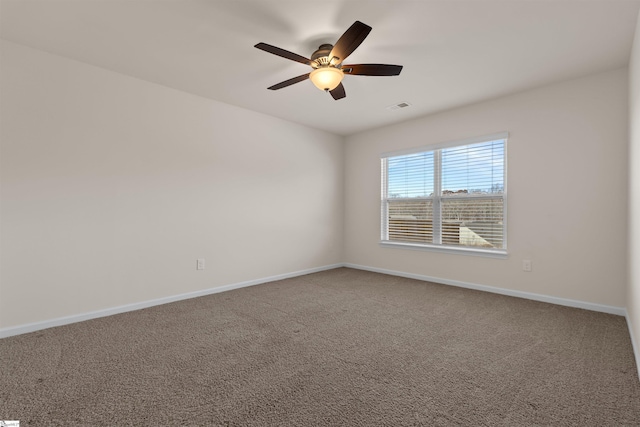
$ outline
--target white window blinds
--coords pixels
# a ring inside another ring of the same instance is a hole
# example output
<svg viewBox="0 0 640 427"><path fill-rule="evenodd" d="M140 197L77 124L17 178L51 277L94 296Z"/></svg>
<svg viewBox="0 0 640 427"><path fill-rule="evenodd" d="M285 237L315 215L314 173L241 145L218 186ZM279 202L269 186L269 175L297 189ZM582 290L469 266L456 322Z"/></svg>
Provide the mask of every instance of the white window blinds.
<svg viewBox="0 0 640 427"><path fill-rule="evenodd" d="M464 143L450 144L441 148L395 155L382 156L382 201L381 208L382 230L382 241L430 246L444 246L502 251L506 250L506 214L505 173L506 133Z"/></svg>

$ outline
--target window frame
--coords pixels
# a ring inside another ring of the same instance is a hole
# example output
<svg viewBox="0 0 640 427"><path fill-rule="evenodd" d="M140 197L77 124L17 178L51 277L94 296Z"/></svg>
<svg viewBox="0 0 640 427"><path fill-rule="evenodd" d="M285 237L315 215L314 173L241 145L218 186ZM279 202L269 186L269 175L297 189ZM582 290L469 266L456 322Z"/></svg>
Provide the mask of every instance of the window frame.
<svg viewBox="0 0 640 427"><path fill-rule="evenodd" d="M380 240L379 244L383 247L427 251L499 258L507 258L507 208L508 204L507 189L507 169L508 131L494 134L424 146L384 153L380 154L381 168L381 192L380 213L381 217ZM500 196L491 196L491 193L487 194L447 195L444 200L464 199L469 200L474 198L483 199L503 198L503 247L492 249L469 246L450 245L439 243L417 243L394 241L388 240L388 209L389 203L388 191L387 160L393 157L430 152L434 152L434 186L433 197L394 198L390 200L409 200L414 201L431 200L433 205L433 226L434 241L437 232L437 237L441 242L442 236L441 229L442 225L440 205L443 200L441 184L442 178L441 150L454 147L494 141L504 140L503 185L503 190Z"/></svg>

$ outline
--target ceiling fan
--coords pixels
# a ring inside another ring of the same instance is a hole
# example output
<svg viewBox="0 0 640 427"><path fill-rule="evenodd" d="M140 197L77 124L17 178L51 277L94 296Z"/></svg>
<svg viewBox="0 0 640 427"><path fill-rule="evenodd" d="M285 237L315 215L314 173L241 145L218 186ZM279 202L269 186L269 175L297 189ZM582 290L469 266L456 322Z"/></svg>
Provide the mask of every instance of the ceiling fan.
<svg viewBox="0 0 640 427"><path fill-rule="evenodd" d="M323 44L313 53L310 59L283 49L264 43L257 43L255 47L265 51L312 67L313 71L287 80L269 87L268 90L277 90L305 80L310 79L318 89L329 92L336 101L343 98L347 95L341 82L345 74L351 75L374 76L394 76L399 75L403 67L399 65L379 64L363 64L343 65L343 61L362 43L372 29L371 27L357 20L338 40L335 45Z"/></svg>

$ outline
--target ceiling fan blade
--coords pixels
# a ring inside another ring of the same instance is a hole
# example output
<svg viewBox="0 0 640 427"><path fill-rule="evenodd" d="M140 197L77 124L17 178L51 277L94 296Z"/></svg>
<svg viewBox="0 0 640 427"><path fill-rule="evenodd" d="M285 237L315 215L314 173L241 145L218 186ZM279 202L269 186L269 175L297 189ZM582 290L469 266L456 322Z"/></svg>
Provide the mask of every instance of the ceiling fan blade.
<svg viewBox="0 0 640 427"><path fill-rule="evenodd" d="M267 89L271 90L277 90L294 84L308 79L310 74L311 73L306 73L308 74L301 75L287 80L272 86Z"/></svg>
<svg viewBox="0 0 640 427"><path fill-rule="evenodd" d="M330 91L331 96L335 99L333 100L338 100L346 97L346 93L343 85L340 83L336 88Z"/></svg>
<svg viewBox="0 0 640 427"><path fill-rule="evenodd" d="M335 44L328 58L338 58L334 63L339 64L351 54L364 40L372 29L371 27L357 20L339 39Z"/></svg>
<svg viewBox="0 0 640 427"><path fill-rule="evenodd" d="M281 57L305 64L306 65L310 65L311 61L307 58L289 51L264 43L257 43L254 47Z"/></svg>
<svg viewBox="0 0 640 427"><path fill-rule="evenodd" d="M399 65L379 64L356 64L352 65L343 65L342 69L345 74L357 75L374 76L394 76L399 75L403 67L404 66Z"/></svg>

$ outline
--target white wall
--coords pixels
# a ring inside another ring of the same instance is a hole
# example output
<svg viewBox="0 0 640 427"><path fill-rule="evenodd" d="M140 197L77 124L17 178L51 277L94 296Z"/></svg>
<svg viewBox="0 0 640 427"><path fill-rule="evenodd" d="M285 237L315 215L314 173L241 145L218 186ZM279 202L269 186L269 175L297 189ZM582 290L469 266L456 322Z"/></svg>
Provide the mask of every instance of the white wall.
<svg viewBox="0 0 640 427"><path fill-rule="evenodd" d="M630 119L629 123L630 139L629 172L629 230L629 283L627 291L627 307L628 319L635 347L636 359L640 367L640 226L640 15L639 13L629 67L629 103Z"/></svg>
<svg viewBox="0 0 640 427"><path fill-rule="evenodd" d="M1 95L1 252L0 329L42 321L338 263L342 260L343 178L343 143L340 137L181 92L7 42L2 42ZM195 270L197 258L206 258L206 270Z"/></svg>
<svg viewBox="0 0 640 427"><path fill-rule="evenodd" d="M345 158L345 259L347 263L432 277L617 307L624 307L627 259L627 71L622 69L546 87L358 134L347 138ZM508 147L508 260L380 247L380 153L495 133L510 131ZM530 274L522 271L522 259L532 259L533 270Z"/></svg>

